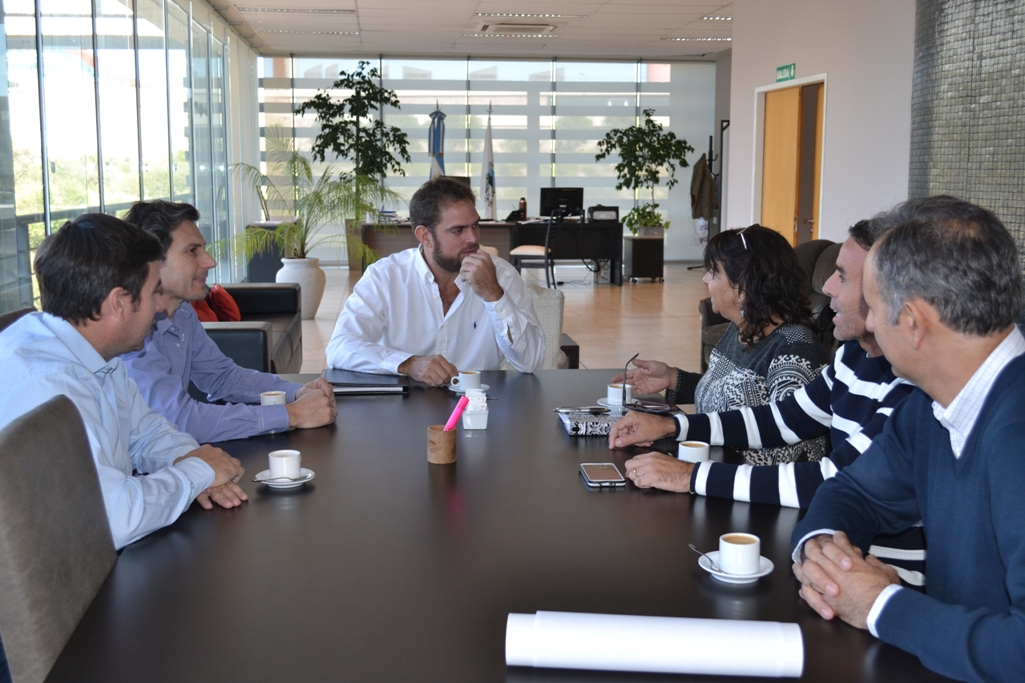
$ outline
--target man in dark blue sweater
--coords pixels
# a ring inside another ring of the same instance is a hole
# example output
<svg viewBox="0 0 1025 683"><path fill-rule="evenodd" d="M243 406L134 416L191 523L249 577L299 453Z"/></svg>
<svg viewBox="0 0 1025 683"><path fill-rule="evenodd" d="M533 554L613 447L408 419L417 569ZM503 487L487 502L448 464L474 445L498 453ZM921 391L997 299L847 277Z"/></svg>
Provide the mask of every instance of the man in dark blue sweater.
<svg viewBox="0 0 1025 683"><path fill-rule="evenodd" d="M801 596L826 619L839 618L919 657L928 668L963 681L1021 681L1025 667L1025 443L1025 339L1014 324L1023 302L1022 276L1014 241L993 214L970 203L943 198L943 210L926 222L912 221L893 229L873 245L864 268L864 291L869 310L867 324L896 373L919 386L893 414L881 434L861 457L820 487L805 518L794 531L794 573L802 583ZM929 545L928 582L925 594L901 587L895 573L866 551L874 535L898 530L921 518Z"/></svg>

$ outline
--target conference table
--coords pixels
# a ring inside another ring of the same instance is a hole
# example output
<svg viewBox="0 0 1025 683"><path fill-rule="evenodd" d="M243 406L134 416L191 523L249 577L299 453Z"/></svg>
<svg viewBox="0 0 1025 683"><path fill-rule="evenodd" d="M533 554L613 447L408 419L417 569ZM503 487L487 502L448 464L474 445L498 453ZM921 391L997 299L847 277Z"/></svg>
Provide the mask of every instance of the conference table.
<svg viewBox="0 0 1025 683"><path fill-rule="evenodd" d="M842 682L947 680L924 669L917 659L844 624L824 621L800 601L790 568L789 541L798 510L641 489L589 490L577 474L580 462L611 461L620 466L638 449L608 451L606 437L568 437L553 407L590 404L603 395L612 370L552 370L529 374L485 372L490 412L487 430L457 431L457 464L433 465L426 460L427 426L444 423L458 400L450 390L414 384L409 396L341 397L336 425L220 444L243 462L249 501L237 509L204 511L195 504L175 523L127 547L53 668L48 681L250 682L255 681L723 681L752 679L537 669L505 666L504 646L506 615L540 610L796 622L802 630L806 654L803 680ZM750 586L720 584L701 569L688 544L716 550L718 537L729 530L756 533L775 571ZM268 451L294 447L316 479L297 489L280 492L250 480L266 466ZM736 458L715 448L713 458Z"/></svg>

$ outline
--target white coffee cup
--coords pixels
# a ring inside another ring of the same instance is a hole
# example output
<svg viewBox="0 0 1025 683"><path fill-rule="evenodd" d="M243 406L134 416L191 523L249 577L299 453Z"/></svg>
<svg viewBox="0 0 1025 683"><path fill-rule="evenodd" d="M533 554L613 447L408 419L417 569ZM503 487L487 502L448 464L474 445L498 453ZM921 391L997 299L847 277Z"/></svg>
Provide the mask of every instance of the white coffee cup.
<svg viewBox="0 0 1025 683"><path fill-rule="evenodd" d="M678 459L688 462L695 463L703 462L709 460L709 444L703 442L691 440L686 440L679 443L678 452Z"/></svg>
<svg viewBox="0 0 1025 683"><path fill-rule="evenodd" d="M606 400L610 406L619 406L623 405L623 384L615 383L617 384L609 384L607 388L607 395ZM632 403L632 392L633 388L631 384L626 384L626 404Z"/></svg>
<svg viewBox="0 0 1025 683"><path fill-rule="evenodd" d="M479 371L470 370L466 371L460 371L457 377L452 378L450 387L463 391L470 389L480 389L481 385L481 376Z"/></svg>
<svg viewBox="0 0 1025 683"><path fill-rule="evenodd" d="M719 549L718 566L726 573L737 575L749 575L757 573L760 568L760 539L752 534L735 532L722 535L719 540Z"/></svg>
<svg viewBox="0 0 1025 683"><path fill-rule="evenodd" d="M269 453L269 478L287 477L288 478L297 478L301 476L301 456L300 451L294 450L277 450Z"/></svg>
<svg viewBox="0 0 1025 683"><path fill-rule="evenodd" d="M282 405L286 404L286 395L284 391L269 391L261 393L261 405Z"/></svg>

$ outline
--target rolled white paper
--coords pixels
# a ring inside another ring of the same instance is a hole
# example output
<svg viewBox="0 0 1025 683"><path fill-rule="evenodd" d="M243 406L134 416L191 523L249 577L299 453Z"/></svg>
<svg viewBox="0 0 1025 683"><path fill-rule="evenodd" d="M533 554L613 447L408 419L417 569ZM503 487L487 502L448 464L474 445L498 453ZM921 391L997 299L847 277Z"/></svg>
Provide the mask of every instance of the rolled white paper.
<svg viewBox="0 0 1025 683"><path fill-rule="evenodd" d="M506 665L595 670L777 677L800 677L803 671L804 655L802 635L797 624L769 622L554 612L539 611L535 615L510 613L507 620Z"/></svg>

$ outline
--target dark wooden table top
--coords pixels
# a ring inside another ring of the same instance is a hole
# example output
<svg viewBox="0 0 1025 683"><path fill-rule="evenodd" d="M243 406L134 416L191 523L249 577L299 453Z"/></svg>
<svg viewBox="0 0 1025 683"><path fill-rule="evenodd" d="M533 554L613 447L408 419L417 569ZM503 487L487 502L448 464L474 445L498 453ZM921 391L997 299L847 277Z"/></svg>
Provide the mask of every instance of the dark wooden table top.
<svg viewBox="0 0 1025 683"><path fill-rule="evenodd" d="M243 485L251 500L238 509L205 511L195 505L175 524L127 547L50 674L49 681L223 682L228 681L642 681L698 680L694 677L507 668L503 660L506 614L547 610L799 622L806 642L805 681L941 681L912 657L844 624L823 621L800 602L790 569L789 540L797 510L637 489L591 491L578 476L578 463L610 460L621 465L632 453L608 450L604 438L568 438L552 408L591 403L603 396L611 371L555 370L532 375L484 373L492 398L487 431L458 431L458 463L452 467L426 463L426 428L445 422L457 399L447 390L414 386L409 397L341 398L337 425L222 444L248 468ZM700 569L688 543L711 550L727 530L757 533L776 570L751 587L725 587ZM298 448L316 480L294 491L275 491L249 481L266 466L267 452L286 447Z"/></svg>

